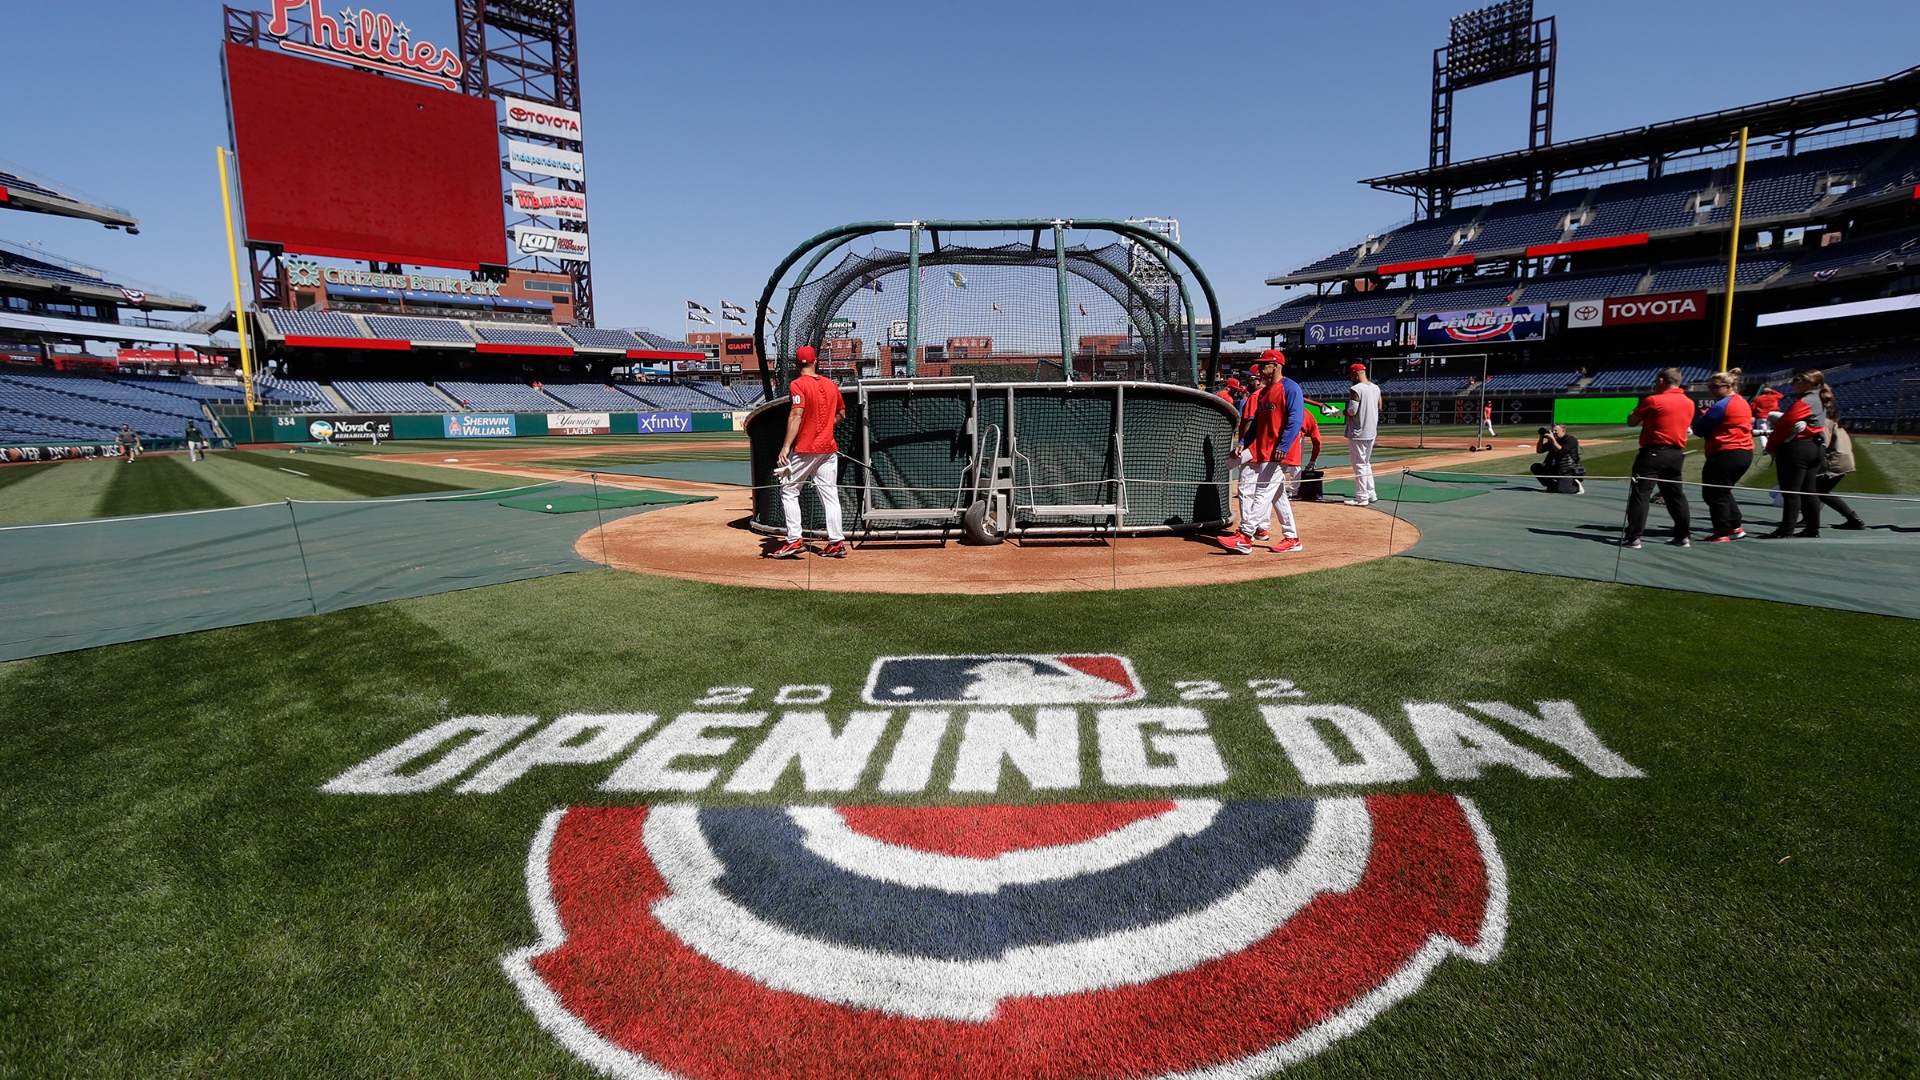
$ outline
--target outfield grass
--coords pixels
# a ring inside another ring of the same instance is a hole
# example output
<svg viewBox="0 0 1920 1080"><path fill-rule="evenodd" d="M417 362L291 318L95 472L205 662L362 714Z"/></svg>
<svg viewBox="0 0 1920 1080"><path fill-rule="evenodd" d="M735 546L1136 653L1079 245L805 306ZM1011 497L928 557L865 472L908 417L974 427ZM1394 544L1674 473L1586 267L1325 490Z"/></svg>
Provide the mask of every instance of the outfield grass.
<svg viewBox="0 0 1920 1080"><path fill-rule="evenodd" d="M317 450L293 453L271 450L219 451L196 463L179 454L147 455L131 462L111 458L0 467L0 525L254 505L291 499L334 500L474 489L487 485L473 473Z"/></svg>
<svg viewBox="0 0 1920 1080"><path fill-rule="evenodd" d="M534 940L523 875L529 844L546 810L572 803L633 802L597 792L611 765L545 766L496 795L324 796L316 788L346 768L451 715L684 710L710 686L831 683L837 715L852 707L873 656L892 653L1115 651L1132 657L1154 704L1175 704L1174 679L1288 678L1314 701L1350 704L1380 718L1411 747L1401 702L1568 699L1645 780L1533 780L1501 767L1474 781L1421 780L1380 790L1440 790L1473 796L1500 844L1512 890L1507 947L1490 966L1454 961L1365 1030L1287 1071L1287 1076L1911 1077L1920 1066L1920 850L1913 790L1920 781L1920 622L1395 559L1301 577L1213 588L968 598L746 590L599 571L0 665L0 819L8 822L0 896L9 945L0 956L0 1076L585 1077L595 1075L533 1024L497 960ZM1225 797L1308 794L1243 692L1207 712L1232 772ZM1141 796L1102 785L1090 756L1074 800ZM698 796L762 803L805 799L791 773L771 796ZM999 799L1045 801L1010 772ZM846 801L881 801L871 772ZM718 762L724 775L749 749L745 741Z"/></svg>

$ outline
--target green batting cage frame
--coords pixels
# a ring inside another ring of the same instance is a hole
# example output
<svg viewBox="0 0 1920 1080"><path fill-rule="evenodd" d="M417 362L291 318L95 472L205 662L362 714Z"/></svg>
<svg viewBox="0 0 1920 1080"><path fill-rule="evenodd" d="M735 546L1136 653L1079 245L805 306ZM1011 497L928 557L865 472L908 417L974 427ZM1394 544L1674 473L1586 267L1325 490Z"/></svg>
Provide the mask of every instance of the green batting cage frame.
<svg viewBox="0 0 1920 1080"><path fill-rule="evenodd" d="M775 465L790 411L783 390L797 371L793 354L804 344L816 348L823 373L847 385L848 414L836 432L840 448L839 495L849 534L866 539L964 537L987 544L1012 536L1113 536L1219 528L1229 520L1227 475L1237 417L1227 401L1197 388L1218 371L1218 341L1199 332L1190 281L1197 283L1217 327L1218 303L1203 273L1176 241L1140 223L1103 220L861 222L820 233L793 251L770 276L756 312L755 337L769 401L747 418L755 488L752 527L767 534L786 531ZM817 536L824 522L816 497L802 493L803 531ZM772 326L775 294L785 283L784 309ZM846 250L862 238L876 238L867 254Z"/></svg>

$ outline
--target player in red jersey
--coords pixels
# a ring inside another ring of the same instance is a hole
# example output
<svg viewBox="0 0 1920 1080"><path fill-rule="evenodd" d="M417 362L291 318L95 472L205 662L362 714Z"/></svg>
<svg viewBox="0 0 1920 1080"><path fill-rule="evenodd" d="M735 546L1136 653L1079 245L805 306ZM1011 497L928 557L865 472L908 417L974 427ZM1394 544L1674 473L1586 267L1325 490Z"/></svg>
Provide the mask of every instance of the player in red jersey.
<svg viewBox="0 0 1920 1080"><path fill-rule="evenodd" d="M801 373L789 383L790 411L784 440L778 458L783 514L786 525L786 542L770 554L775 558L798 558L808 550L802 537L800 491L811 478L820 501L829 542L820 554L841 559L849 553L842 526L842 512L837 489L837 443L833 432L845 413L844 399L837 384L817 374L815 348L803 345L795 354Z"/></svg>
<svg viewBox="0 0 1920 1080"><path fill-rule="evenodd" d="M1250 419L1243 424L1239 462L1240 531L1223 540L1223 546L1233 554L1252 555L1254 540L1277 509L1284 538L1271 549L1277 553L1302 550L1287 494L1284 461L1290 450L1298 462L1298 442L1304 414L1303 399L1298 384L1281 376L1284 354L1272 349L1263 352L1257 364L1258 385L1249 399Z"/></svg>

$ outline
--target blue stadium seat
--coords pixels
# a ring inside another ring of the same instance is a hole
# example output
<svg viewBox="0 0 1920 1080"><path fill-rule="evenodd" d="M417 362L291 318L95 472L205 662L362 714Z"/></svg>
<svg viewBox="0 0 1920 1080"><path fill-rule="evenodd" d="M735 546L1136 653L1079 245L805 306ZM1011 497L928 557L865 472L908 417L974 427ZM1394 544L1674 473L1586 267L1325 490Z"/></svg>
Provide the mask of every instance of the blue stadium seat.
<svg viewBox="0 0 1920 1080"><path fill-rule="evenodd" d="M564 348L571 349L575 343L556 331L519 328L509 328L484 325L475 325L470 328L485 342L491 343Z"/></svg>
<svg viewBox="0 0 1920 1080"><path fill-rule="evenodd" d="M474 344L475 340L463 323L454 320L422 317L368 315L364 319L375 336L380 339Z"/></svg>
<svg viewBox="0 0 1920 1080"><path fill-rule="evenodd" d="M274 327L283 335L321 336L326 337L360 338L365 336L349 316L341 312L329 311L285 311L271 310L266 312Z"/></svg>
<svg viewBox="0 0 1920 1080"><path fill-rule="evenodd" d="M335 380L331 387L357 412L365 413L410 412L443 413L452 411L457 407L424 384L413 382Z"/></svg>
<svg viewBox="0 0 1920 1080"><path fill-rule="evenodd" d="M1524 283L1516 278L1494 284L1425 290L1416 294L1408 312L1415 314L1473 310L1486 307L1508 306L1511 295Z"/></svg>
<svg viewBox="0 0 1920 1080"><path fill-rule="evenodd" d="M1726 264L1722 259L1691 261L1662 266L1656 272L1649 292L1656 293L1694 290L1725 291ZM1739 286L1755 285L1769 277L1785 265L1784 260L1768 257L1746 257L1737 264L1736 281Z"/></svg>
<svg viewBox="0 0 1920 1080"><path fill-rule="evenodd" d="M633 398L607 385L595 383L569 384L557 384L549 383L543 385L543 392L573 409L615 412L636 412L639 404Z"/></svg>
<svg viewBox="0 0 1920 1080"><path fill-rule="evenodd" d="M1579 275L1559 275L1528 279L1518 301L1525 304L1547 303L1552 301L1596 299L1630 294L1635 291L1643 275L1639 270L1624 273Z"/></svg>
<svg viewBox="0 0 1920 1080"><path fill-rule="evenodd" d="M504 412L546 412L555 409L555 400L540 392L524 385L443 381L437 384L440 390L460 403L461 408L469 411Z"/></svg>
<svg viewBox="0 0 1920 1080"><path fill-rule="evenodd" d="M644 347L644 343L625 330L581 327L564 327L563 332L576 343L583 346L626 349L640 347Z"/></svg>

